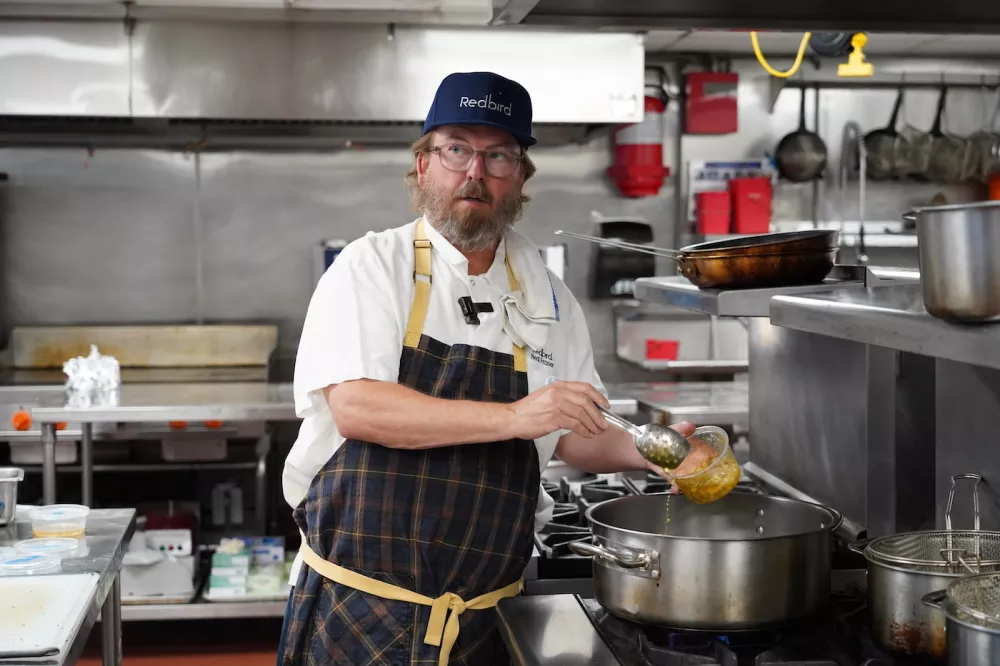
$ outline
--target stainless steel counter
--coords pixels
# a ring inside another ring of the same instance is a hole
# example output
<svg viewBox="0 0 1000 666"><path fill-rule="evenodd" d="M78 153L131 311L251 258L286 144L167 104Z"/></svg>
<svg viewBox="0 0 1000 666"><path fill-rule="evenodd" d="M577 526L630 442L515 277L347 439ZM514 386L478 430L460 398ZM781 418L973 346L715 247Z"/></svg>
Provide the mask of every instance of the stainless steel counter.
<svg viewBox="0 0 1000 666"><path fill-rule="evenodd" d="M497 606L500 630L515 666L617 666L619 662L609 648L599 636L578 600L571 593L542 596L522 596L501 600Z"/></svg>
<svg viewBox="0 0 1000 666"><path fill-rule="evenodd" d="M84 617L70 649L47 663L74 664L79 658L100 614L102 622L102 644L103 664L121 665L121 613L119 575L124 554L134 532L136 513L134 509L91 510L87 520L85 540L86 554L78 558L63 559L61 574L97 575L98 581L92 600L85 606ZM19 541L32 538L30 516L19 511L15 522L0 531L0 546L12 546Z"/></svg>
<svg viewBox="0 0 1000 666"><path fill-rule="evenodd" d="M777 326L947 360L1000 369L1000 324L967 325L952 324L930 316L924 309L920 284L913 284L860 290L839 290L820 294L775 296L771 303L771 323Z"/></svg>
<svg viewBox="0 0 1000 666"><path fill-rule="evenodd" d="M296 420L291 384L277 384L262 382L234 383L183 383L123 384L118 392L116 404L87 407L41 405L31 409L32 417L39 423L55 423L71 421L96 422L200 421L209 420L238 421L273 421Z"/></svg>
<svg viewBox="0 0 1000 666"><path fill-rule="evenodd" d="M749 390L747 381L734 380L727 382L659 382L616 385L616 389L619 393L633 396L642 408L660 415L670 423L685 420L696 424L724 426L728 425L745 426L749 423Z"/></svg>
<svg viewBox="0 0 1000 666"><path fill-rule="evenodd" d="M84 504L91 503L93 484L93 423L138 423L180 421L297 421L291 384L259 382L195 383L123 383L109 403L90 406L68 405L64 393L59 394L58 401L52 396L30 408L33 420L42 425L43 497L46 504L56 503L56 481L55 453L58 436L57 423L80 422L82 492ZM265 482L266 458L271 439L266 434L259 439L257 486L261 490ZM263 503L258 502L257 519L259 526L264 522Z"/></svg>

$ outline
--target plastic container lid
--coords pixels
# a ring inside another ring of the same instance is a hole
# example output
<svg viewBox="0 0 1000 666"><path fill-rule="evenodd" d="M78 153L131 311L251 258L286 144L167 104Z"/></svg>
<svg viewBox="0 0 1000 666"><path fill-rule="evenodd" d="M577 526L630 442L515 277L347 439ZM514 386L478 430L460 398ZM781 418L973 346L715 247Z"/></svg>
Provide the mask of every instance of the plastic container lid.
<svg viewBox="0 0 1000 666"><path fill-rule="evenodd" d="M36 507L32 514L32 520L38 522L83 522L86 518L90 511L89 507L83 505L65 504L57 504L53 505L43 506Z"/></svg>
<svg viewBox="0 0 1000 666"><path fill-rule="evenodd" d="M17 551L13 548L7 547L0 547L0 562L17 556L18 555Z"/></svg>
<svg viewBox="0 0 1000 666"><path fill-rule="evenodd" d="M14 548L18 553L25 554L36 554L45 553L54 555L60 557L71 557L76 555L81 546L81 542L76 539L68 538L40 538L36 539L29 539L15 544Z"/></svg>
<svg viewBox="0 0 1000 666"><path fill-rule="evenodd" d="M47 554L23 554L16 557L0 562L0 576L23 575L35 575L61 572L61 559L55 555Z"/></svg>

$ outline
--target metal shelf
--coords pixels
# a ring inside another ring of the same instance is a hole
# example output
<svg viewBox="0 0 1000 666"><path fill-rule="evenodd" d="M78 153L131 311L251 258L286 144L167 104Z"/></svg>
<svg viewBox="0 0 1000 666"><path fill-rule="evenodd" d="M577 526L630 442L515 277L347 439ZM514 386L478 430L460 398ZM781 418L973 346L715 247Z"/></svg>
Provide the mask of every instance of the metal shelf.
<svg viewBox="0 0 1000 666"><path fill-rule="evenodd" d="M187 463L116 464L94 465L92 471L101 473L142 472L197 471L226 470L254 470L259 466L255 460L245 462L221 462ZM80 465L56 465L56 472L73 472L78 473L82 470ZM43 468L39 465L22 465L19 467L27 473L41 473Z"/></svg>
<svg viewBox="0 0 1000 666"><path fill-rule="evenodd" d="M842 290L826 293L795 296L788 295L775 297L771 303L771 323L782 327L973 365L1000 369L1000 324L970 325L954 324L932 317L924 308L920 283L872 289Z"/></svg>
<svg viewBox="0 0 1000 666"><path fill-rule="evenodd" d="M818 284L784 287L732 289L701 289L685 278L680 276L639 278L635 281L634 292L639 300L682 308L710 315L733 317L769 317L771 298L782 295L814 294L849 288L862 289L866 286L890 286L894 284L918 282L919 272L892 268L839 265L834 267L826 281Z"/></svg>
<svg viewBox="0 0 1000 666"><path fill-rule="evenodd" d="M121 605L122 621L156 621L179 620L230 619L239 618L280 618L284 616L287 601L259 601L207 602L200 600L183 604L149 604Z"/></svg>
<svg viewBox="0 0 1000 666"><path fill-rule="evenodd" d="M738 374L748 372L749 367L747 359L719 360L694 360L690 361L678 360L642 360L624 359L648 371L667 371L677 373L706 374Z"/></svg>

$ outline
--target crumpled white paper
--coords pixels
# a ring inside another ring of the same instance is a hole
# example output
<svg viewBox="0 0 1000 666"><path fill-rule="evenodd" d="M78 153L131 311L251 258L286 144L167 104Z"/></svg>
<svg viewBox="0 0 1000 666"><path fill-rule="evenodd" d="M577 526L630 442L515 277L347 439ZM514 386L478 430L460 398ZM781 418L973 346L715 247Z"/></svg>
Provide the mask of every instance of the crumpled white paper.
<svg viewBox="0 0 1000 666"><path fill-rule="evenodd" d="M63 370L67 377L66 387L67 397L67 405L77 407L116 405L118 401L118 392L121 383L119 362L113 357L100 354L96 345L92 344L90 354L86 357L76 357L64 362Z"/></svg>

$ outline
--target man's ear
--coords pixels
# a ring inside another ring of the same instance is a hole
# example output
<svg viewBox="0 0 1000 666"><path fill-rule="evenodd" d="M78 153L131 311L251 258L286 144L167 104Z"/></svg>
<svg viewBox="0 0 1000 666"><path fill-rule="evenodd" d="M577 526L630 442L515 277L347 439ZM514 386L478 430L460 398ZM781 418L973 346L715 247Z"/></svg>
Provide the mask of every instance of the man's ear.
<svg viewBox="0 0 1000 666"><path fill-rule="evenodd" d="M426 175L429 165L429 159L430 153L423 152L417 156L417 164L416 162L418 184L423 187Z"/></svg>

